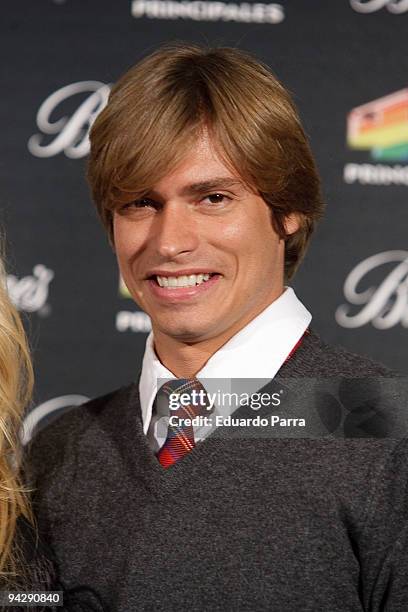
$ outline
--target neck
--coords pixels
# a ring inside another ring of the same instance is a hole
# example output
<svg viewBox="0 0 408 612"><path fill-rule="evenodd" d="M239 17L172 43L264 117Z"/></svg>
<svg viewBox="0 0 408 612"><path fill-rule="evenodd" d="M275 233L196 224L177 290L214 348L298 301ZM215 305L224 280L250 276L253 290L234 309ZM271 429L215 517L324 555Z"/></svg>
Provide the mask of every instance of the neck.
<svg viewBox="0 0 408 612"><path fill-rule="evenodd" d="M197 342L193 344L173 339L166 338L164 342L160 334L154 334L154 345L156 354L162 364L178 378L193 378L204 366L213 354L221 348L229 339L229 337L212 339Z"/></svg>
<svg viewBox="0 0 408 612"><path fill-rule="evenodd" d="M178 378L191 378L195 377L213 355L225 344L268 306L268 304L262 306L258 311L250 315L215 337L193 341L188 341L168 336L159 330L153 328L154 340L154 346L157 357L164 366Z"/></svg>

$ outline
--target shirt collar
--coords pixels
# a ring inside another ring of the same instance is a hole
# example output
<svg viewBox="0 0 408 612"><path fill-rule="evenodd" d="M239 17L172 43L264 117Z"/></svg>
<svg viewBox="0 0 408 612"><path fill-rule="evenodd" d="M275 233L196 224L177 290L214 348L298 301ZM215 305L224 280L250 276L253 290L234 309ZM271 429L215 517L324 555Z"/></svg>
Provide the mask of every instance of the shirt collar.
<svg viewBox="0 0 408 612"><path fill-rule="evenodd" d="M280 297L273 302L236 334L212 356L196 376L200 378L253 378L272 379L280 369L292 349L308 327L312 318L310 313L296 296L292 288L287 287ZM151 332L147 338L139 386L140 400L144 430L146 434L150 423L153 403L157 392L157 379L172 379L176 377L159 361L154 350L153 333Z"/></svg>

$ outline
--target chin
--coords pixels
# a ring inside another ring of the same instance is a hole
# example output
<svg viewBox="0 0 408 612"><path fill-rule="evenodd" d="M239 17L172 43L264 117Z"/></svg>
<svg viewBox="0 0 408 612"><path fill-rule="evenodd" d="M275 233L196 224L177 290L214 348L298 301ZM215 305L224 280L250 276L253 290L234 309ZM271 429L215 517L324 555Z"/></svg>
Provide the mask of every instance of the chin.
<svg viewBox="0 0 408 612"><path fill-rule="evenodd" d="M207 325L195 325L190 322L184 320L177 323L174 320L170 323L166 324L166 323L157 321L155 326L162 334L183 342L194 342L206 339L209 335L209 331Z"/></svg>
<svg viewBox="0 0 408 612"><path fill-rule="evenodd" d="M169 329L161 329L162 333L174 339L182 342L191 343L204 339L203 334L200 330L190 328L192 327L182 326L184 327L180 327Z"/></svg>

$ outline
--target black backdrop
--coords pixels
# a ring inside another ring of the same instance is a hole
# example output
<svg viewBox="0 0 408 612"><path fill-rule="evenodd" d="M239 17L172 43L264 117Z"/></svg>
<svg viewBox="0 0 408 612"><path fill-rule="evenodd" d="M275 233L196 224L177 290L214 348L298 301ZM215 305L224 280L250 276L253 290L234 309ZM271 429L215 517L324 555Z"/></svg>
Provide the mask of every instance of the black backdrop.
<svg viewBox="0 0 408 612"><path fill-rule="evenodd" d="M103 393L134 379L139 368L149 322L130 299L121 294L116 263L92 205L84 177L89 122L106 100L107 88L133 63L165 41L181 40L240 47L253 53L266 62L293 93L311 142L323 180L327 212L292 286L314 315L314 327L326 340L367 355L407 373L408 281L408 0L284 0L280 3L253 3L141 0L132 3L124 0L3 0L1 8L0 188L1 222L7 234L10 293L29 324L37 380L34 405L43 413L81 399L71 395L92 396Z"/></svg>

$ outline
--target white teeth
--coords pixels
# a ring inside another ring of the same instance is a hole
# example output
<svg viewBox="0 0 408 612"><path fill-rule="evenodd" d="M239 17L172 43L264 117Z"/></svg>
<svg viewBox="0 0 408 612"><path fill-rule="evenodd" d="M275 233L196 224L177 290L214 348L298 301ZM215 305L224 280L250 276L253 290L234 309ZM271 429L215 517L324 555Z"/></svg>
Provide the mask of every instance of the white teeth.
<svg viewBox="0 0 408 612"><path fill-rule="evenodd" d="M191 275L188 276L184 275L176 277L171 276L173 277L156 276L158 284L162 287L174 288L175 287L186 287L198 285L210 279L210 273L205 274Z"/></svg>

